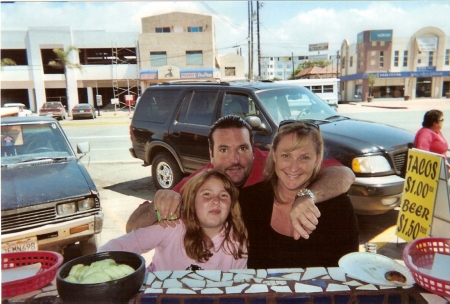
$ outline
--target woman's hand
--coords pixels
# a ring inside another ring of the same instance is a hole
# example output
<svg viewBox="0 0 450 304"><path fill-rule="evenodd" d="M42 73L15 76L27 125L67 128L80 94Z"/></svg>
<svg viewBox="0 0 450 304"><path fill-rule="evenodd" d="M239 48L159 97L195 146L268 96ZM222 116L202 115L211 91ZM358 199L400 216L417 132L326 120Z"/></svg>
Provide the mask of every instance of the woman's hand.
<svg viewBox="0 0 450 304"><path fill-rule="evenodd" d="M310 234L315 230L318 223L318 219L321 215L312 198L308 196L305 196L296 198L292 206L290 214L291 221L294 228L294 239L298 240L302 237L308 239Z"/></svg>

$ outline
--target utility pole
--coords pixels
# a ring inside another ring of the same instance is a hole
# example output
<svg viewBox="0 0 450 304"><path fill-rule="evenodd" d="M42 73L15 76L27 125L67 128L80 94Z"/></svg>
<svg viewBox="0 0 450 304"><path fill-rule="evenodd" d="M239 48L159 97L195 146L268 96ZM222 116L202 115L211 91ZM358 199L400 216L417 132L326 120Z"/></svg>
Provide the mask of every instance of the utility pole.
<svg viewBox="0 0 450 304"><path fill-rule="evenodd" d="M252 14L251 1L248 1L248 77L249 81L252 77L251 78L252 70L252 63L251 59L252 45L252 20Z"/></svg>
<svg viewBox="0 0 450 304"><path fill-rule="evenodd" d="M293 51L292 53L292 78L294 81L295 78L295 74L294 76L295 71L294 64L294 60Z"/></svg>
<svg viewBox="0 0 450 304"><path fill-rule="evenodd" d="M260 24L259 15L259 11L260 5L258 0L257 3L257 32L258 56L258 75L260 80L261 74L261 57L260 40ZM261 6L262 8L262 3Z"/></svg>
<svg viewBox="0 0 450 304"><path fill-rule="evenodd" d="M337 51L336 60L336 78L337 78L339 77L338 73L339 74L338 70L339 72L339 50Z"/></svg>

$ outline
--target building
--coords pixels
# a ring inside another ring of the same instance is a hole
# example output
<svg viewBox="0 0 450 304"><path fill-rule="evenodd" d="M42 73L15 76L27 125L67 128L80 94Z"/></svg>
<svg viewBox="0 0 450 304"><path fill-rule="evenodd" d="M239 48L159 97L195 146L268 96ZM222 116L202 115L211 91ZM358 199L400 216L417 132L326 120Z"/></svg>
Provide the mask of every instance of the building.
<svg viewBox="0 0 450 304"><path fill-rule="evenodd" d="M12 102L25 103L34 113L47 101L61 101L66 107L69 113L74 105L80 103L88 103L101 108L117 102L121 107L126 105L126 99L136 100L148 85L169 80L220 80L225 81L245 79L243 55L232 53L218 56L215 46L214 24L211 16L178 12L142 18L142 33L134 32L110 32L94 30L86 31L73 30L69 27L31 27L26 31L1 31L1 59L9 58L15 61L16 65L2 66L1 89L1 104ZM47 64L56 58L54 48L66 50L73 46L79 50L68 52L70 62L82 66L79 68L56 69Z"/></svg>
<svg viewBox="0 0 450 304"><path fill-rule="evenodd" d="M304 69L295 75L296 80L297 79L314 79L333 78L337 78L339 73L338 67L337 67L333 65L327 65L329 66L321 67L315 66L307 68Z"/></svg>
<svg viewBox="0 0 450 304"><path fill-rule="evenodd" d="M450 91L450 39L443 31L435 27L427 27L419 30L410 37L406 38L395 38L392 30L370 30L362 32L357 35L357 43L349 45L347 38L342 42L341 49L340 68L341 72L340 81L340 93L343 101L366 101L369 94L369 88L368 74L375 74L375 82L372 89L372 98L404 98L404 99L425 97L432 98L438 98L445 97Z"/></svg>

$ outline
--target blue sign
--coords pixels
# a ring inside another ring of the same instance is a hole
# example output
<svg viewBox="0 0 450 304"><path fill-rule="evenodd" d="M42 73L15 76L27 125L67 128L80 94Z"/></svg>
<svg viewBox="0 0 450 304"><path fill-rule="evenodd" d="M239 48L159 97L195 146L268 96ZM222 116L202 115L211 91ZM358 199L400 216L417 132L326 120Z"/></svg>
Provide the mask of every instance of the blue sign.
<svg viewBox="0 0 450 304"><path fill-rule="evenodd" d="M374 30L370 31L370 41L392 41L393 35L393 30Z"/></svg>
<svg viewBox="0 0 450 304"><path fill-rule="evenodd" d="M339 77L340 81L349 81L363 79L368 79L368 74L372 74L380 78L405 78L414 77L418 78L435 77L443 77L450 76L450 71L437 71L429 70L430 71L423 70L425 71L409 72L381 72L363 73L363 72L351 75L347 75Z"/></svg>
<svg viewBox="0 0 450 304"><path fill-rule="evenodd" d="M436 67L434 66L428 66L424 67L417 67L417 71L419 72L428 71L436 71Z"/></svg>

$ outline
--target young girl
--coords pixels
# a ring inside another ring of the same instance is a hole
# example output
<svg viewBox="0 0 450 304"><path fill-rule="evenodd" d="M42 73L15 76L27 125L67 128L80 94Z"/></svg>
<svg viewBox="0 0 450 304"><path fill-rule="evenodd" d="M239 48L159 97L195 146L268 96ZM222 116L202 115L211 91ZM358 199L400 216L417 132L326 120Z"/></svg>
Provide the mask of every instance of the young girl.
<svg viewBox="0 0 450 304"><path fill-rule="evenodd" d="M152 272L162 270L183 270L189 268L214 269L225 271L247 267L247 248L248 244L247 233L241 215L240 207L238 202L239 190L224 174L213 170L207 170L197 175L188 182L182 190L182 199L180 223L173 228L171 227L164 228L159 225L155 225L139 229L115 239L111 240L101 247L98 251L129 251L141 254L155 249L155 253L148 270Z"/></svg>

